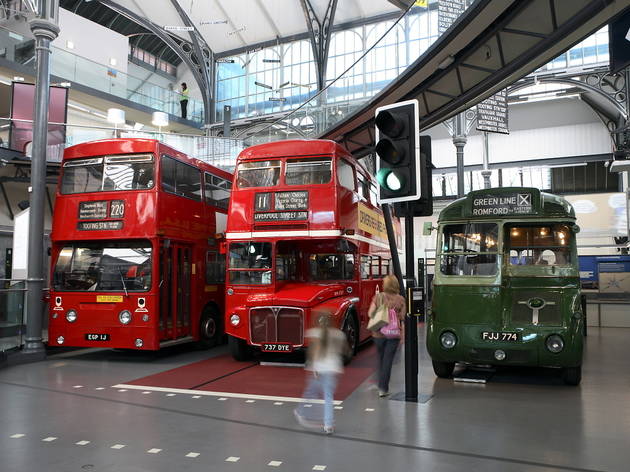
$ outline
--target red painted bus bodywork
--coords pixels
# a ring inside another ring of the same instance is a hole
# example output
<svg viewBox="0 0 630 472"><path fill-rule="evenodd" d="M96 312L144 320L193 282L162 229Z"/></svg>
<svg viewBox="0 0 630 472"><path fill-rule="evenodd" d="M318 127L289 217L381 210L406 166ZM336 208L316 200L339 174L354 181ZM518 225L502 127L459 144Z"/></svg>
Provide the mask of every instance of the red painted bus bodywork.
<svg viewBox="0 0 630 472"><path fill-rule="evenodd" d="M363 256L369 256L385 264L391 257L382 215L370 195L361 192L359 186L353 191L341 185L338 179L338 164L342 159L353 168L357 184L359 178L375 188L369 173L341 146L332 141L320 140L288 140L250 147L239 154L237 165L255 161L278 160L283 162L278 185L267 187L238 188L236 171L231 195L226 237L228 248L228 269L225 324L233 355L242 357L233 349L241 349L264 348L266 344L290 345L288 351L306 346L305 330L312 326L312 314L324 311L333 314L334 324L348 332L348 324L354 324L356 341L354 347L371 336L366 327L368 319L367 310L375 291L379 289L384 275L376 269L367 278L361 275ZM334 253L355 254L352 279L324 281L309 279L306 259L302 261L304 280L294 281L279 280L276 251L291 245L299 248L300 253ZM232 243L245 243L251 241L271 242L273 246L272 282L268 284L250 285L230 283L230 248ZM278 192L307 192L308 206L306 220L256 221L256 193L274 193L273 202ZM287 159L332 157L332 178L328 184L286 185L284 179ZM399 221L395 221L396 234L400 234ZM235 314L240 323L233 323ZM367 230L368 225L376 229L372 231Z"/></svg>
<svg viewBox="0 0 630 472"><path fill-rule="evenodd" d="M148 291L56 291L51 275L51 288L49 326L49 345L56 346L100 347L156 350L166 343L200 339L200 318L205 309L218 313L221 321L224 308L224 286L220 284L206 285L205 271L207 251L219 253L219 243L214 239L217 232L217 220L226 210L206 204L203 197L198 201L164 191L161 187L161 156L166 155L200 170L202 178L205 172L231 181L232 174L185 155L155 140L145 139L111 139L76 145L65 150L63 162L92 157L144 154L152 154L154 164L153 187L145 190L123 190L68 194L61 194L61 176L56 196L51 237L53 243L51 265L52 274L61 251L65 245L86 241L92 242L121 241L148 241L152 249L151 284ZM124 216L121 230L79 230L79 203L91 201L124 201ZM119 320L119 313L127 309L131 314L131 322L124 326ZM110 340L88 340L86 334L107 334ZM66 320L66 312L71 309L77 311L77 319L73 323ZM138 339L142 340L141 347L136 344Z"/></svg>

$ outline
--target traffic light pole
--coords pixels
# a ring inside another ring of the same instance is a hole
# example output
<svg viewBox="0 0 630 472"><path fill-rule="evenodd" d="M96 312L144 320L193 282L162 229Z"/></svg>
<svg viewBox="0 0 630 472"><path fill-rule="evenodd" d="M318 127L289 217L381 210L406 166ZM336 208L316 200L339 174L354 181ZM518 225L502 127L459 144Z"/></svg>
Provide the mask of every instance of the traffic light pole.
<svg viewBox="0 0 630 472"><path fill-rule="evenodd" d="M384 217L387 234L392 258L394 273L399 282L401 295L405 297L402 272L398 255L398 248L397 250L395 235L393 227L390 204L384 203L381 205Z"/></svg>
<svg viewBox="0 0 630 472"><path fill-rule="evenodd" d="M405 401L416 402L418 399L418 346L417 317L413 315L409 309L409 314L405 318ZM414 218L413 205L406 201L405 228L405 248L407 291L407 304L410 308L413 298L413 289L415 285L414 262L414 237L413 222Z"/></svg>
<svg viewBox="0 0 630 472"><path fill-rule="evenodd" d="M405 293L402 274L392 221L390 204L382 203L382 209L392 257L394 272L399 281L402 295L407 297L407 306L410 307L413 296L413 288L415 284L414 270L413 205L406 202L405 233L406 275L407 284ZM417 402L418 396L418 350L417 317L412 315L409 309L409 316L405 316L405 401Z"/></svg>

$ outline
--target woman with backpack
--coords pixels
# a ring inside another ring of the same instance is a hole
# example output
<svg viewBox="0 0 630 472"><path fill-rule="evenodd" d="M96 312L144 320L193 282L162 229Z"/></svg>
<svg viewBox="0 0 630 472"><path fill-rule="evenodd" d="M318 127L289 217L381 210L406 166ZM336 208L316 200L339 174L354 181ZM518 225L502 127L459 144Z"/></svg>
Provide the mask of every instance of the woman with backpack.
<svg viewBox="0 0 630 472"><path fill-rule="evenodd" d="M371 318L375 316L375 311L383 304L387 309L389 322L385 325L376 330L372 331L372 336L376 345L378 353L378 384L379 396L382 397L389 395L389 383L393 361L400 342L404 337L404 318L406 315L406 300L399 294L400 286L397 278L393 275L387 275L383 281L383 292L377 292L371 302L368 313Z"/></svg>

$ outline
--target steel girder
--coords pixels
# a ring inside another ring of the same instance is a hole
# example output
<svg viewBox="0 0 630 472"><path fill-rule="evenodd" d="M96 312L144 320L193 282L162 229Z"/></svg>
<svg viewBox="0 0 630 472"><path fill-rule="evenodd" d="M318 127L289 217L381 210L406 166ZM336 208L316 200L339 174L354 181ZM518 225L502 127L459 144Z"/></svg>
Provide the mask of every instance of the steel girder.
<svg viewBox="0 0 630 472"><path fill-rule="evenodd" d="M180 38L172 36L162 28L156 24L111 0L97 0L102 4L142 26L163 40L180 58L190 69L197 84L204 98L204 120L205 124L209 124L213 115L207 80L201 70L206 61L212 59L212 52L208 49L207 58L205 58L202 51L201 56L197 56L194 45Z"/></svg>
<svg viewBox="0 0 630 472"><path fill-rule="evenodd" d="M191 19L180 5L178 0L171 0L172 5L174 6L185 25L195 29L189 32L194 50L194 55L191 55L192 62L197 62L197 68L204 81L205 84L201 91L204 103L204 123L208 125L213 122L214 110L214 64L215 64L213 52L198 31Z"/></svg>
<svg viewBox="0 0 630 472"><path fill-rule="evenodd" d="M372 131L375 107L410 99L418 99L420 106L420 129L426 129L474 105L536 69L583 39L630 6L630 0L574 0L567 2L560 0L517 0L501 2L486 0L477 0L453 25L450 29L401 75L363 108L323 133L319 137L332 139L345 144L358 158L373 151Z"/></svg>
<svg viewBox="0 0 630 472"><path fill-rule="evenodd" d="M338 0L329 0L324 17L320 19L311 4L311 0L300 0L310 36L313 53L317 68L318 90L322 90L325 86L328 57L329 48L332 34L332 28Z"/></svg>

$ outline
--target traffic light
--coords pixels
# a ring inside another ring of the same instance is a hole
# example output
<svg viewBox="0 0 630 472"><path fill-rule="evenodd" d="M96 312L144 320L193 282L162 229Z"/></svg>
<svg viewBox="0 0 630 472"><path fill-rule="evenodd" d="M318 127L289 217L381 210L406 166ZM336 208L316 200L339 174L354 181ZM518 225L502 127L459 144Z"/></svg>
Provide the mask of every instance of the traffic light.
<svg viewBox="0 0 630 472"><path fill-rule="evenodd" d="M427 135L419 135L420 151L420 167L421 189L420 196L417 200L397 203L394 204L394 214L398 217L406 217L411 213L415 216L431 216L433 213L432 188L432 168L433 170L431 151L431 137Z"/></svg>
<svg viewBox="0 0 630 472"><path fill-rule="evenodd" d="M420 144L418 138L419 123L418 104L417 100L410 100L377 108L375 121L376 127L376 179L379 184L378 203L390 203L416 200L420 198L421 192L420 159Z"/></svg>

